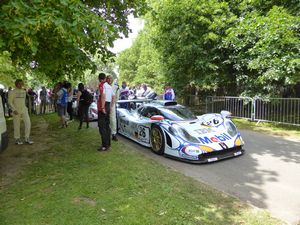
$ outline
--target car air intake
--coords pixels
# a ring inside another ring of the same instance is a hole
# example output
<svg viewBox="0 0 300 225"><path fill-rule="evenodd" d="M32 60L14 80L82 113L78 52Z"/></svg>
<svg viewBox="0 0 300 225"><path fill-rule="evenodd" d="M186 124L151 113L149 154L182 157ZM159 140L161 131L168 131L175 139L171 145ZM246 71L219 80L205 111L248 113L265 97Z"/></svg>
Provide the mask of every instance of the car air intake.
<svg viewBox="0 0 300 225"><path fill-rule="evenodd" d="M167 106L177 105L177 102L175 101L166 101L164 105Z"/></svg>

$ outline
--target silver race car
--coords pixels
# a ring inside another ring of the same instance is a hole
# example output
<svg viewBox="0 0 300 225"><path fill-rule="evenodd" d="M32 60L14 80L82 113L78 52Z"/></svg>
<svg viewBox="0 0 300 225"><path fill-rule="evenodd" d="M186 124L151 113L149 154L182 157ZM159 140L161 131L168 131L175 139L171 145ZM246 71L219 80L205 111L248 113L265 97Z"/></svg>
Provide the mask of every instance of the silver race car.
<svg viewBox="0 0 300 225"><path fill-rule="evenodd" d="M196 116L187 108L172 101L164 101L150 100L146 103L138 100L127 100L119 102L130 102L129 106L135 104L134 110L128 107L123 108L117 107L117 113L118 133L144 146L151 148L153 152L193 163L203 163L212 162L241 155L245 152L243 148L244 142L236 127L230 118L230 113L227 111L223 111L219 114L205 114L201 116Z"/></svg>

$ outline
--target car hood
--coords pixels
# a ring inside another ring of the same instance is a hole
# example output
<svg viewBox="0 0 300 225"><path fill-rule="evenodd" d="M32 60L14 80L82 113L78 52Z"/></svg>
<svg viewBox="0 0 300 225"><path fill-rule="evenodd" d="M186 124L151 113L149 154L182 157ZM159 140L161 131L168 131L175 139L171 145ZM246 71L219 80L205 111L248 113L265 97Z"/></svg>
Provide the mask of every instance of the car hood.
<svg viewBox="0 0 300 225"><path fill-rule="evenodd" d="M187 131L193 137L197 138L198 142L190 142L186 139L183 144L177 147L180 149L179 152L182 156L188 157L197 158L199 154L206 153L228 149L234 149L244 145L243 139L241 137L240 133L235 129L234 133L230 129L230 125L231 121L226 121L226 119L220 120L216 123L209 125L202 122L204 121L197 119L199 120L187 121L180 121L172 122L171 125L173 126L176 124Z"/></svg>
<svg viewBox="0 0 300 225"><path fill-rule="evenodd" d="M204 135L208 133L220 133L218 132L226 131L225 125L223 124L218 125L220 126L213 126L204 124L199 120L193 120L191 121L173 121L171 125L176 124L183 128L191 134L194 134L194 136L200 136Z"/></svg>
<svg viewBox="0 0 300 225"><path fill-rule="evenodd" d="M207 125L203 123L204 122L198 119L199 120L187 121L180 121L172 122L171 125L177 124L179 126L185 129L191 136L196 137L199 141L200 144L207 144L223 142L231 142L235 140L240 135L237 131L233 133L228 131L228 129L225 124L225 120L221 121L219 121L220 123L216 125Z"/></svg>

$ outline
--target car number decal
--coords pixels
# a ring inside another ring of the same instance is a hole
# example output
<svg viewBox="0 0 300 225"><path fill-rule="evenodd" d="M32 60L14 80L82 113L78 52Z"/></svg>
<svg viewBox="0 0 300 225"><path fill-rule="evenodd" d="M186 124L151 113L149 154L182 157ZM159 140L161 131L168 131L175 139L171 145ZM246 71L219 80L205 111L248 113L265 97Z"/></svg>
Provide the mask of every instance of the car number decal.
<svg viewBox="0 0 300 225"><path fill-rule="evenodd" d="M144 126L138 126L138 139L143 142L149 143L150 129L148 127Z"/></svg>
<svg viewBox="0 0 300 225"><path fill-rule="evenodd" d="M223 124L224 120L221 116L217 115L205 115L207 116L203 116L202 120L202 124L208 126L216 127L222 124Z"/></svg>

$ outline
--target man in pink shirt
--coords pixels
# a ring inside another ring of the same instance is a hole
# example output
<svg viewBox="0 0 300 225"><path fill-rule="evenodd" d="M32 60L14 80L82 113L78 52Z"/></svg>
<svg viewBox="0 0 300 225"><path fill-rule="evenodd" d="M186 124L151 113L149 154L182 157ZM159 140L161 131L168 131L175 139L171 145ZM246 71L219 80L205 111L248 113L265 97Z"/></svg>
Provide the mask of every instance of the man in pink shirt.
<svg viewBox="0 0 300 225"><path fill-rule="evenodd" d="M98 149L98 151L104 151L109 150L111 143L111 139L110 118L110 105L112 101L114 94L112 90L112 88L106 81L106 76L104 73L100 73L98 78L99 78L100 83L98 89L99 89L98 108L98 122L99 132L101 136L102 144Z"/></svg>

